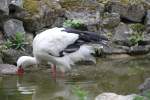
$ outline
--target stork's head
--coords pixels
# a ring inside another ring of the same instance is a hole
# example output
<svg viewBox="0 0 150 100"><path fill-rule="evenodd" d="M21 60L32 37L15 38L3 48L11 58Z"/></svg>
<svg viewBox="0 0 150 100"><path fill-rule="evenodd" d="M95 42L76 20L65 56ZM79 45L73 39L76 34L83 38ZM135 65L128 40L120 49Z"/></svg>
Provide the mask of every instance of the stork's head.
<svg viewBox="0 0 150 100"><path fill-rule="evenodd" d="M21 56L23 57L19 57L19 59L17 61L17 72L15 72L19 75L22 75L24 72L24 68L30 66L37 64L36 63L36 59L32 57L28 56Z"/></svg>

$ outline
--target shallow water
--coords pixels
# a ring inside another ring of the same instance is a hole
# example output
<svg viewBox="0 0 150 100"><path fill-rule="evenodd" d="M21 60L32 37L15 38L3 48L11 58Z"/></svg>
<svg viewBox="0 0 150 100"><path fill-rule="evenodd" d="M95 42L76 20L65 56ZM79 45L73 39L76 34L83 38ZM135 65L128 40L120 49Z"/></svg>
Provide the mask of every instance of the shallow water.
<svg viewBox="0 0 150 100"><path fill-rule="evenodd" d="M88 93L88 100L94 100L94 97L103 92L114 92L120 94L122 94L139 93L138 86L143 82L145 78L150 77L150 58L148 57L140 57L136 58L120 59L115 60L109 59L98 59L96 65L77 65L72 69L71 73L75 73L75 75L70 74L70 75L63 79L58 77L55 81L52 77L51 79L50 73L44 72L31 72L25 73L25 75L21 77L20 77L13 75L8 75L1 77L0 78L0 100L78 100L78 98L73 91L74 91L74 87L75 87L79 86L80 88Z"/></svg>

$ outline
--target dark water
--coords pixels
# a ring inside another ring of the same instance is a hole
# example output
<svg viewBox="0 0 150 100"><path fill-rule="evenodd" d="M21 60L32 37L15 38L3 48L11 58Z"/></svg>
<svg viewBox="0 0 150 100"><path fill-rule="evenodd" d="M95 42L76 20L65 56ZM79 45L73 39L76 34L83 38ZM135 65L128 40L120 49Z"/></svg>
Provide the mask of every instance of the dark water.
<svg viewBox="0 0 150 100"><path fill-rule="evenodd" d="M82 65L78 66L72 70L73 73L77 71L77 76L73 77L73 75L63 79L62 78L58 78L55 80L51 78L50 73L38 72L30 72L26 73L23 77L19 77L14 75L9 75L1 77L0 78L0 100L78 100L78 98L73 91L74 91L74 87L79 86L80 88L88 93L88 100L94 100L94 97L99 94L103 92L114 92L120 94L140 93L139 92L137 87L143 82L145 78L150 77L150 58L148 57L138 57L140 58L132 59L120 59L116 60L108 59L98 59L98 63L95 65Z"/></svg>

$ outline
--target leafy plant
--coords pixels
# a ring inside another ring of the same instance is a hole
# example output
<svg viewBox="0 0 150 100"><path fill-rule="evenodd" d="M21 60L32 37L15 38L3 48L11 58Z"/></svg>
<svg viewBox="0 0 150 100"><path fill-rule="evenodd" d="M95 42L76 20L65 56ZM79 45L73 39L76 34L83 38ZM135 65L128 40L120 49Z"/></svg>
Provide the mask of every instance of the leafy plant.
<svg viewBox="0 0 150 100"><path fill-rule="evenodd" d="M130 45L139 45L140 42L143 41L144 36L143 33L144 29L145 29L144 25L137 23L139 24L131 24L129 25L132 30L134 31L130 37L129 38Z"/></svg>
<svg viewBox="0 0 150 100"><path fill-rule="evenodd" d="M73 88L73 92L79 99L80 100L86 100L87 98L87 92L81 89L81 88L77 86Z"/></svg>
<svg viewBox="0 0 150 100"><path fill-rule="evenodd" d="M139 32L143 32L145 28L146 27L142 24L136 23L138 24L132 24L128 25L130 26L130 29L131 27L133 31Z"/></svg>
<svg viewBox="0 0 150 100"><path fill-rule="evenodd" d="M143 41L144 35L143 37L143 33L140 33L134 32L129 38L130 45L139 45L139 42Z"/></svg>
<svg viewBox="0 0 150 100"><path fill-rule="evenodd" d="M86 26L83 24L84 23L79 20L67 20L63 23L63 27L68 28L82 29Z"/></svg>
<svg viewBox="0 0 150 100"><path fill-rule="evenodd" d="M5 46L8 48L19 49L24 50L25 45L27 44L25 41L25 36L21 33L17 32L14 37L12 37L6 41Z"/></svg>

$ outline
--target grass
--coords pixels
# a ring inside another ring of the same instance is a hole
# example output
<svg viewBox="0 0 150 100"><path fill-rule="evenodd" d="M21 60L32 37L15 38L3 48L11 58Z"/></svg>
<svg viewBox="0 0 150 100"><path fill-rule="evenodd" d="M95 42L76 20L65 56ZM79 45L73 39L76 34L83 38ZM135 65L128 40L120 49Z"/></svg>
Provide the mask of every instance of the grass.
<svg viewBox="0 0 150 100"><path fill-rule="evenodd" d="M63 27L68 28L81 29L81 30L85 28L85 26L83 22L79 20L67 20L63 23Z"/></svg>
<svg viewBox="0 0 150 100"><path fill-rule="evenodd" d="M25 38L24 34L17 32L14 37L12 37L6 41L5 45L7 48L11 48L19 50L26 50L24 48L27 43L25 42Z"/></svg>

